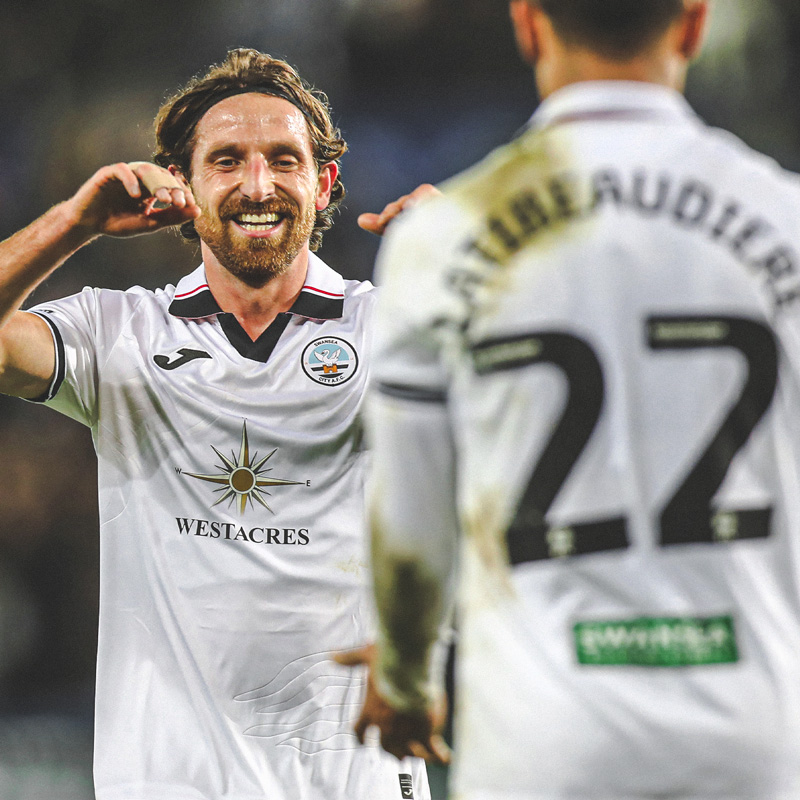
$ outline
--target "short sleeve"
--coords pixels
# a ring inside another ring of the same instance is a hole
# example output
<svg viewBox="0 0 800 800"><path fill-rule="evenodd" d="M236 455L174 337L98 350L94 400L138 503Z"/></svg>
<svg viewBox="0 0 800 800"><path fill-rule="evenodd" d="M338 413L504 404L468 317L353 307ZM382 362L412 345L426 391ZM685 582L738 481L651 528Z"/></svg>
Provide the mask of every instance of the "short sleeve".
<svg viewBox="0 0 800 800"><path fill-rule="evenodd" d="M97 415L97 312L98 298L96 290L85 289L80 293L61 299L32 307L28 312L40 316L48 325L54 340L56 355L56 368L52 382L44 396L34 399L88 426L93 425Z"/></svg>

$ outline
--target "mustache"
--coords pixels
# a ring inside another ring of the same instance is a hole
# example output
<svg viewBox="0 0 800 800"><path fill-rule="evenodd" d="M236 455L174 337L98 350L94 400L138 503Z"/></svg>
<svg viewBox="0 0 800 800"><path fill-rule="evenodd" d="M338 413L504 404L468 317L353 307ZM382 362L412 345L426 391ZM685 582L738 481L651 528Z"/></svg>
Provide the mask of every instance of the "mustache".
<svg viewBox="0 0 800 800"><path fill-rule="evenodd" d="M260 203L239 199L230 201L226 203L220 208L219 215L221 219L229 219L241 214L251 214L276 213L291 217L296 216L298 210L295 204L282 198L272 198Z"/></svg>

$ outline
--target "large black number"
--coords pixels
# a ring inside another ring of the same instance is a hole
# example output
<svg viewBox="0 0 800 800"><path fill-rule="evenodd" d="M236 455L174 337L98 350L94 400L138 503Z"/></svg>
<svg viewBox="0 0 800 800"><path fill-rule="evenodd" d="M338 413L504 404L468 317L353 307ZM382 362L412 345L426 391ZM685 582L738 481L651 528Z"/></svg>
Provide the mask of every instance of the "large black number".
<svg viewBox="0 0 800 800"><path fill-rule="evenodd" d="M511 564L625 548L628 544L626 520L618 517L551 528L544 518L585 448L598 422L604 401L604 379L598 358L587 342L573 335L559 332L540 332L484 341L473 348L474 368L479 375L548 363L560 368L568 381L567 400L557 425L536 464L506 535ZM713 510L710 502L724 480L732 461L771 404L777 382L778 351L771 329L753 320L727 316L654 316L647 320L648 346L654 350L667 350L728 347L740 351L746 359L747 375L742 391L713 439L660 513L661 544L668 545L763 537L769 534L771 508Z"/></svg>
<svg viewBox="0 0 800 800"><path fill-rule="evenodd" d="M545 521L545 516L589 440L600 416L604 399L604 381L601 367L596 355L585 341L570 334L547 332L487 341L473 348L473 358L476 371L480 374L546 363L553 364L562 370L568 381L567 400L559 421L535 467L507 533L507 544L511 563L516 564L559 556L574 555L627 547L628 543L625 520L618 518L572 525L567 528L550 528Z"/></svg>
<svg viewBox="0 0 800 800"><path fill-rule="evenodd" d="M674 317L654 316L647 320L648 345L654 350L671 350L728 347L740 351L746 359L747 375L737 402L733 405L718 431L664 508L660 516L661 543L665 545L765 537L769 534L771 509L721 509L715 512L710 503L722 483L735 456L745 443L772 402L777 383L778 353L772 332L762 324L748 319L725 316L694 316Z"/></svg>

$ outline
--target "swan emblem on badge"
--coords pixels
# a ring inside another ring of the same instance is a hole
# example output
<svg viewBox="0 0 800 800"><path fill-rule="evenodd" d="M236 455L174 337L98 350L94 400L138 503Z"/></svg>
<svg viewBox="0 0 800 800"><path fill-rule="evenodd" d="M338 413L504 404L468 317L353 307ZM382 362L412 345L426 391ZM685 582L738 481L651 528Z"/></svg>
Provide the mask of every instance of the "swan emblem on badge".
<svg viewBox="0 0 800 800"><path fill-rule="evenodd" d="M347 341L338 337L323 337L315 340L305 347L301 359L304 372L314 382L324 385L337 385L348 381L357 372L359 361L358 356L354 347Z"/></svg>

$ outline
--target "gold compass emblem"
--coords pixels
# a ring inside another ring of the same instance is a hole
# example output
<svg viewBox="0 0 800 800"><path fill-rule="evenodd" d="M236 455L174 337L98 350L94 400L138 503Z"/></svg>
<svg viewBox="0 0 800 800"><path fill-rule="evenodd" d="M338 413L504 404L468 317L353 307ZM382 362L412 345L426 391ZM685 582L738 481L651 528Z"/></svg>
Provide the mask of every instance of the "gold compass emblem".
<svg viewBox="0 0 800 800"><path fill-rule="evenodd" d="M270 495L270 492L264 491L265 487L292 485L299 485L305 482L266 477L265 474L272 468L264 466L277 451L277 447L259 461L255 451L251 457L245 420L242 430L242 437L238 457L232 453L232 459L227 458L213 444L211 447L222 462L221 473L207 475L184 472L187 476L221 485L213 491L224 493L211 507L228 500L230 506L238 501L239 511L243 514L249 502L253 508L253 499L272 512L263 495Z"/></svg>

